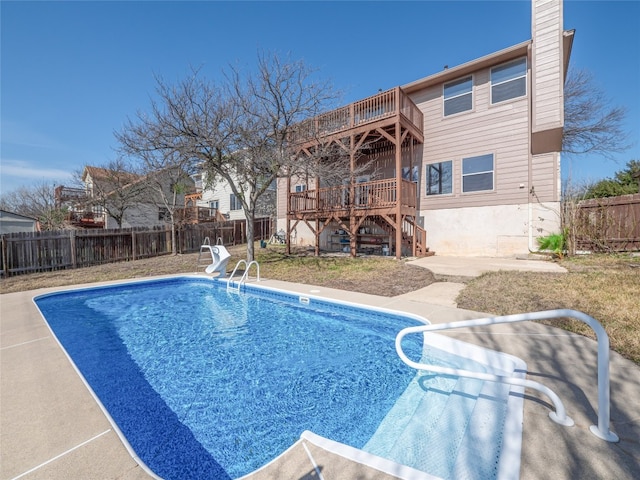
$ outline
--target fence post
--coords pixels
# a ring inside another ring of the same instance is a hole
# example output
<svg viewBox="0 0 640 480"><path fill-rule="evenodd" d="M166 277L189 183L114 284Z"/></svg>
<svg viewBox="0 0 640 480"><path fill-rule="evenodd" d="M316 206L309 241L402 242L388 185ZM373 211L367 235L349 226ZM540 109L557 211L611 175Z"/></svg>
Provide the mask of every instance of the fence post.
<svg viewBox="0 0 640 480"><path fill-rule="evenodd" d="M132 254L132 260L135 261L136 259L136 248L137 250L136 241L136 235L135 228L132 228L131 234Z"/></svg>
<svg viewBox="0 0 640 480"><path fill-rule="evenodd" d="M73 269L77 268L77 262L76 241L76 235L75 230L70 230L70 250L72 267Z"/></svg>
<svg viewBox="0 0 640 480"><path fill-rule="evenodd" d="M8 257L7 252L8 249L7 244L8 243L6 238L3 234L1 237L1 247L2 253L1 251L2 259L2 265L5 277L9 277L9 270L7 262Z"/></svg>

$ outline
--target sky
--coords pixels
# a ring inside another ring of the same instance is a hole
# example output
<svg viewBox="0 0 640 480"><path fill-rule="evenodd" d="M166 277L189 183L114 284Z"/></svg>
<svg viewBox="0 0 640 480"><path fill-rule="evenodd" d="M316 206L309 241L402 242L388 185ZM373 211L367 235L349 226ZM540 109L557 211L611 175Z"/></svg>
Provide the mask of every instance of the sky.
<svg viewBox="0 0 640 480"><path fill-rule="evenodd" d="M0 194L43 181L70 185L72 174L87 164L101 166L116 158L117 142L113 134L139 112L149 111L158 76L170 83L176 83L196 67L209 79L217 80L229 65L252 68L260 50L302 60L342 93L342 105L429 75L531 39L531 5L529 0L497 1L361 1L351 2L277 1L248 2L102 1L0 1L1 38L0 83ZM640 159L640 1L564 1L564 29L576 29L571 66L590 71L613 105L627 107L625 126L634 147L610 161L596 156L562 158L562 176L578 184L614 176L630 159Z"/></svg>

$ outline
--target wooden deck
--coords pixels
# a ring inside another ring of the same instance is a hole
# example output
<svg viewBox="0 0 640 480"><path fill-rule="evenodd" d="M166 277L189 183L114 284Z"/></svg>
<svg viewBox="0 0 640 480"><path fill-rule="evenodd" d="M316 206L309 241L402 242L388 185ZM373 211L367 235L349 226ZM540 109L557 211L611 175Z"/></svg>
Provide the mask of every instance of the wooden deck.
<svg viewBox="0 0 640 480"><path fill-rule="evenodd" d="M389 90L304 121L295 129L290 139L293 143L297 143L302 147L313 145L320 139L324 141L333 137L343 137L351 135L363 135L381 128L383 129L394 126L398 122L420 143L424 142L423 131L423 113L400 88L397 87ZM382 130L381 134L393 132ZM389 135L389 140L393 141L393 135Z"/></svg>
<svg viewBox="0 0 640 480"><path fill-rule="evenodd" d="M353 213L357 216L387 214L395 213L398 204L397 193L397 179L393 178L363 183L359 183L352 186L347 185L289 193L288 214L297 219L325 219L331 216L343 217L349 216ZM400 203L403 213L410 215L415 215L416 205L416 184L405 180L401 180L401 194Z"/></svg>
<svg viewBox="0 0 640 480"><path fill-rule="evenodd" d="M359 251L371 249L363 246L373 243L386 246L398 259L402 254L427 255L426 233L417 223L417 184L402 178L402 170L405 166L412 172L415 147L424 142L423 113L399 86L302 122L292 132L290 140L302 155L325 157L322 148L335 143L340 153L349 156L351 184L291 192L291 176L288 181L287 212L287 238L299 222L305 223L315 236L316 254L320 254L320 241L339 244L347 241L343 236L337 243L326 239L336 233L325 233L321 240L324 229L346 232L351 254L355 256ZM360 155L368 158L371 154L393 156L395 177L361 183L356 182L356 166ZM403 164L403 152L410 152ZM322 179L317 178L314 183L321 184ZM374 234L362 235L363 230Z"/></svg>

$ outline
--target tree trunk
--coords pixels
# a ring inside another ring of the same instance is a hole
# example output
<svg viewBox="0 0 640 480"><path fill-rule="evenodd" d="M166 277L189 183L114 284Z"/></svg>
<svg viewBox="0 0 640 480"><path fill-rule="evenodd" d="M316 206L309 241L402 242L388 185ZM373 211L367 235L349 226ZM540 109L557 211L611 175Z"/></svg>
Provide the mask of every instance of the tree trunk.
<svg viewBox="0 0 640 480"><path fill-rule="evenodd" d="M172 251L172 255L177 255L176 234L176 229L174 217L173 212L171 215L171 235Z"/></svg>
<svg viewBox="0 0 640 480"><path fill-rule="evenodd" d="M255 256L254 243L254 227L255 223L254 221L255 217L255 213L252 208L246 211L246 227L247 249L247 261L248 263L254 260Z"/></svg>

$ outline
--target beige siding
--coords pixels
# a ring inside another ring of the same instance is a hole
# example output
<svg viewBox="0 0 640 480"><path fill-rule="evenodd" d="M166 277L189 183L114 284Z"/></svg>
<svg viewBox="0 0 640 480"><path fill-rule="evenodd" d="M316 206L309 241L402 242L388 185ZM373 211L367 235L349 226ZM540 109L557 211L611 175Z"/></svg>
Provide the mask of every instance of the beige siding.
<svg viewBox="0 0 640 480"><path fill-rule="evenodd" d="M559 201L559 185L560 179L559 165L560 159L558 153L548 153L550 154L534 155L532 158L532 184L535 190L535 201L546 202L552 202Z"/></svg>
<svg viewBox="0 0 640 480"><path fill-rule="evenodd" d="M281 177L277 179L277 219L285 220L287 212L287 177ZM296 185L307 185L307 189L310 190L315 189L316 179L312 178L305 179L293 177L291 179L291 192L295 192Z"/></svg>
<svg viewBox="0 0 640 480"><path fill-rule="evenodd" d="M425 114L425 139L420 188L420 209L425 210L470 207L481 205L500 205L528 202L529 154L529 134L528 101L527 96L494 105L490 105L490 69L483 69L473 74L473 110L448 117L443 116L442 86L431 87L428 91L419 92L412 97ZM494 154L494 191L462 193L462 159L485 154ZM453 191L451 195L426 195L425 164L449 161L453 161Z"/></svg>
<svg viewBox="0 0 640 480"><path fill-rule="evenodd" d="M532 126L532 133L563 127L563 83L562 50L562 0L532 0L532 34L533 38L532 51L532 99L533 103Z"/></svg>

